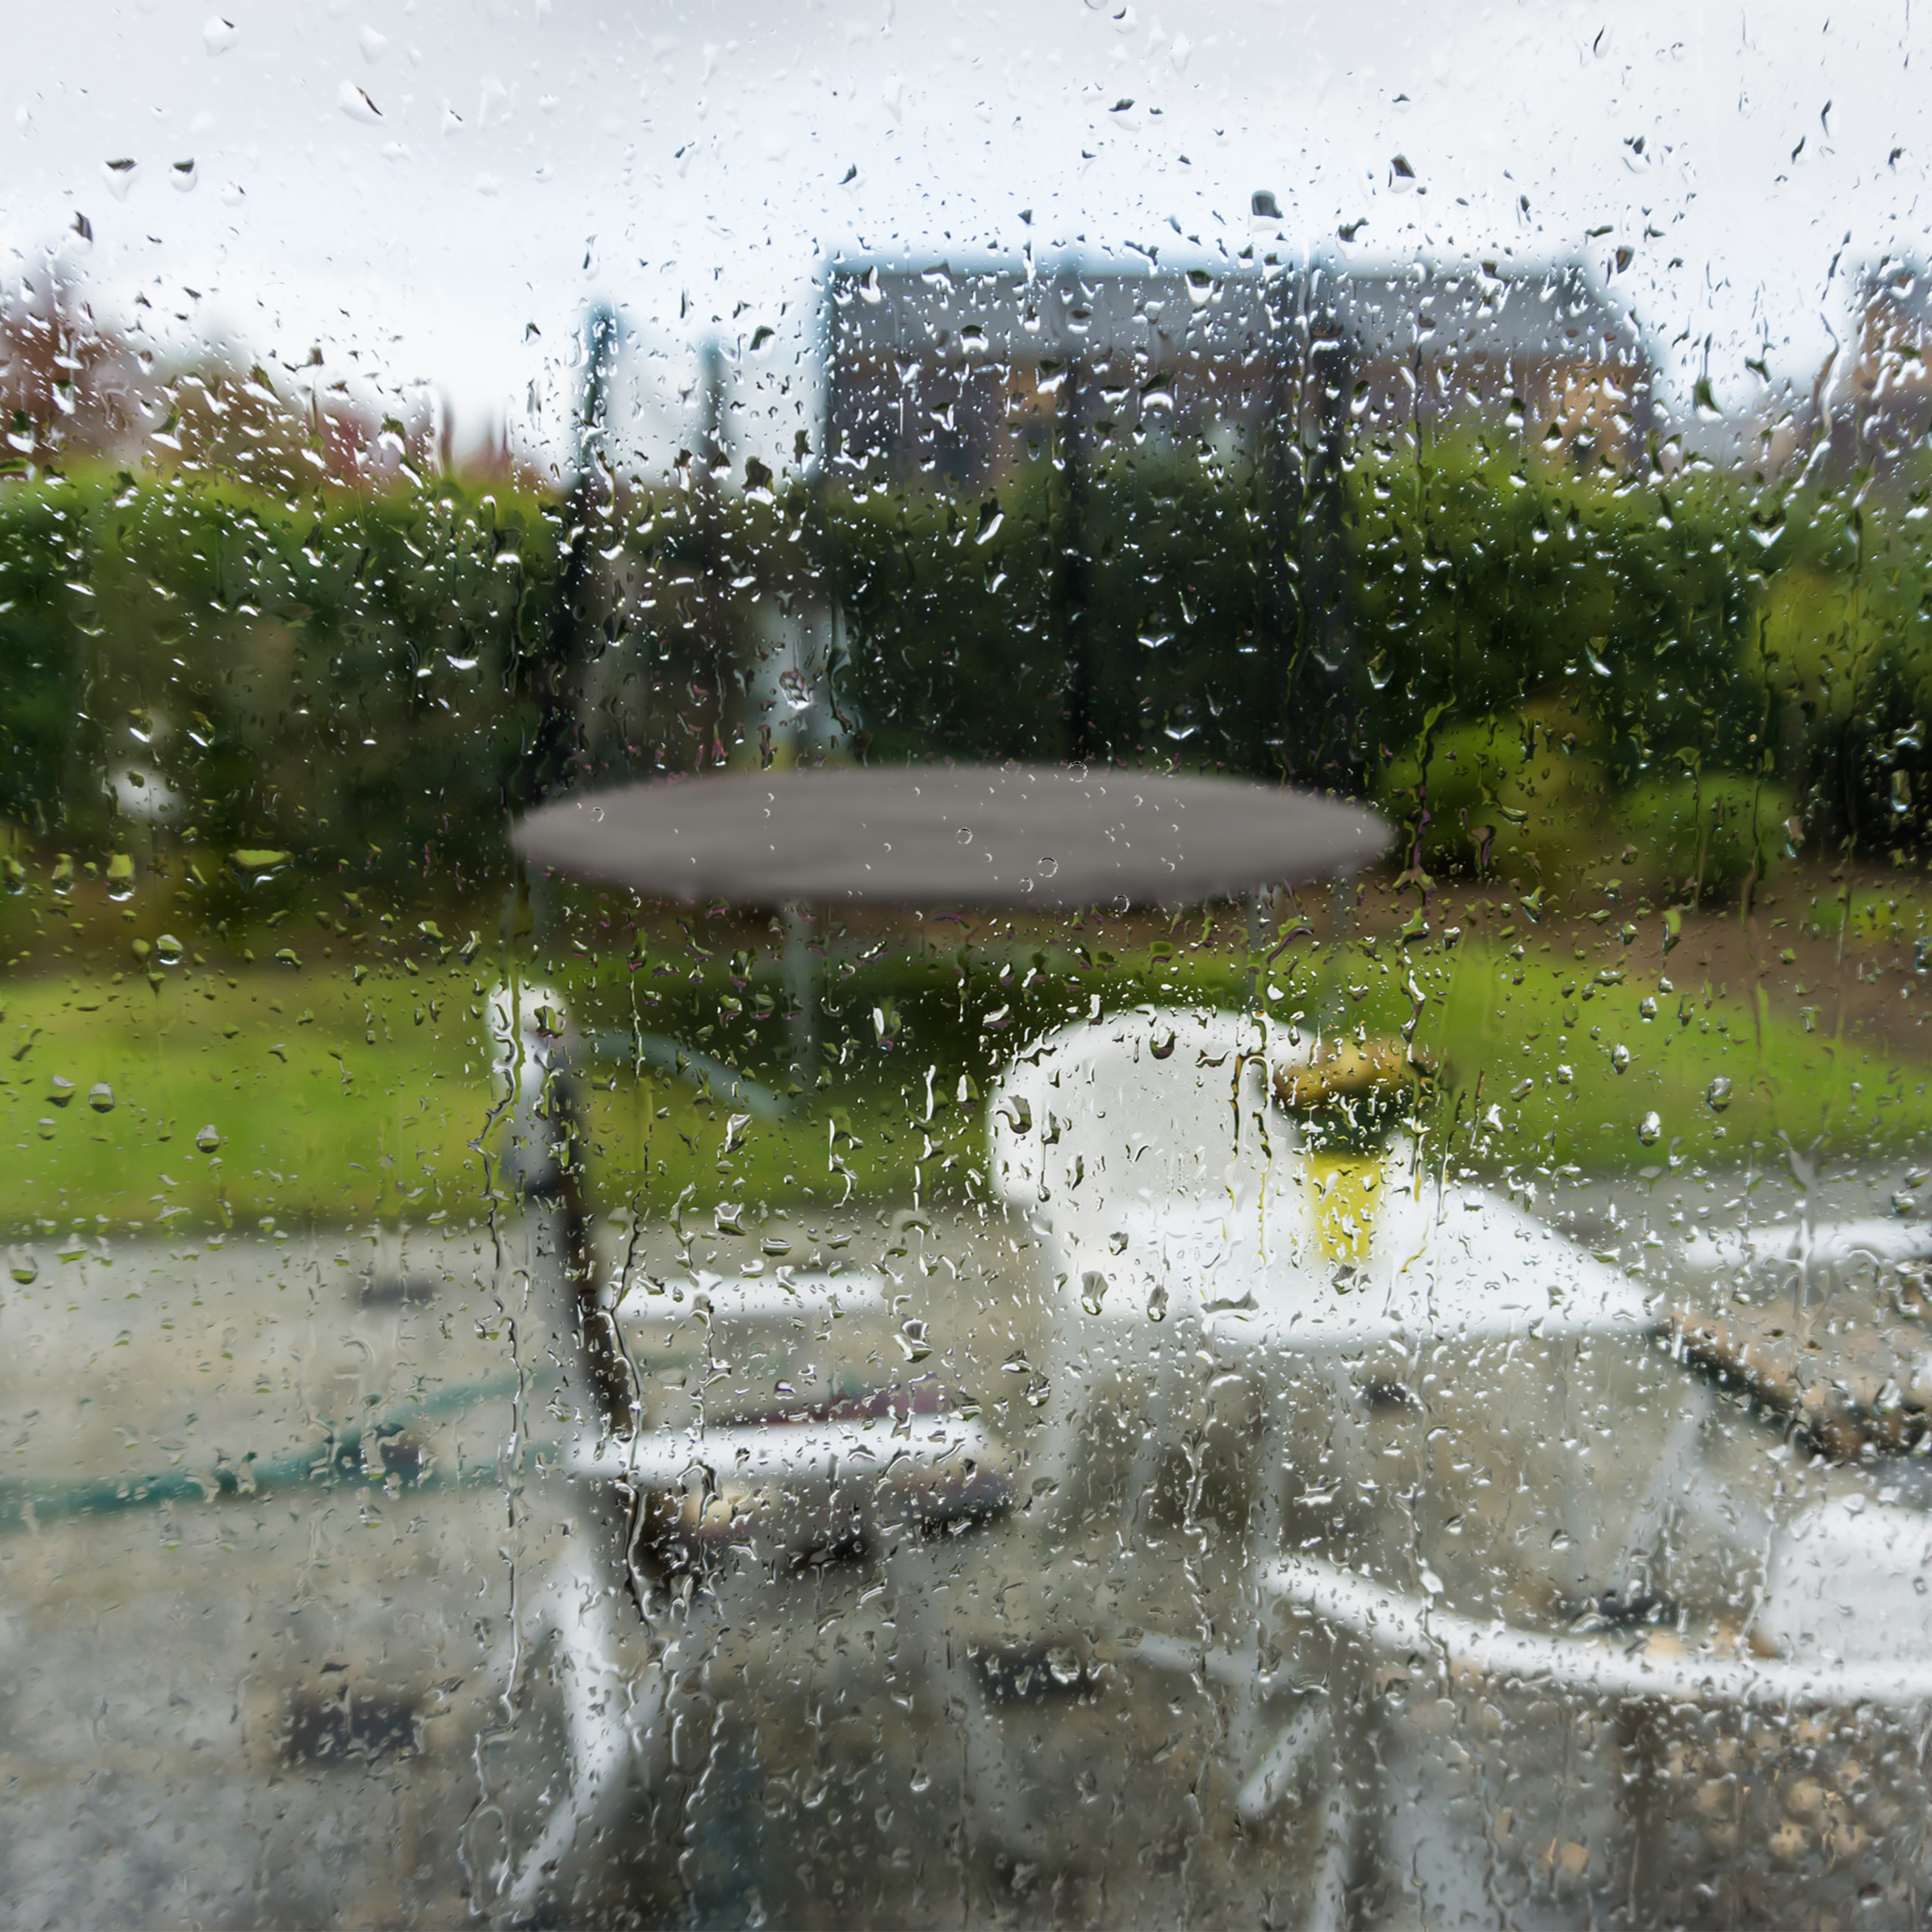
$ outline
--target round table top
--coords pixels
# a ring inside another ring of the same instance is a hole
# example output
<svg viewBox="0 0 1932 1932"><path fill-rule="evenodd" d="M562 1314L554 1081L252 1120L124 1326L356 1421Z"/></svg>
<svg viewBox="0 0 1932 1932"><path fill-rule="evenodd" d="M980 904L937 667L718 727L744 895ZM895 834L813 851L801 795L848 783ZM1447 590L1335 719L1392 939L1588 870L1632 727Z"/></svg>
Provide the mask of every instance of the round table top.
<svg viewBox="0 0 1932 1932"><path fill-rule="evenodd" d="M567 797L537 809L516 827L515 841L528 860L569 874L627 885L652 896L776 906L789 903L1052 910L1112 905L1180 905L1322 876L1369 862L1386 847L1391 829L1378 815L1360 806L1244 780L1084 768L1006 764L795 768L653 781Z"/></svg>

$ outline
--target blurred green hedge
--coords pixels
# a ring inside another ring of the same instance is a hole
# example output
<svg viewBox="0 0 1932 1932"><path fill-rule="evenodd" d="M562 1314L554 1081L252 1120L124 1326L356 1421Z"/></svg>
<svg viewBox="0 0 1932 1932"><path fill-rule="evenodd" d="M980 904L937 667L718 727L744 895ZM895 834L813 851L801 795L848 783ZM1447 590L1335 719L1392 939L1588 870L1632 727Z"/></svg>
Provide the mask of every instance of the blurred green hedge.
<svg viewBox="0 0 1932 1932"><path fill-rule="evenodd" d="M95 473L0 485L0 808L21 853L106 861L152 835L208 853L208 884L238 909L248 870L222 865L232 851L288 852L303 869L450 892L505 869L507 817L528 791L550 693L574 721L543 782L753 759L761 735L758 655L803 601L836 609L830 685L860 756L1063 757L1079 749L1107 760L1247 773L1375 797L1404 828L1408 863L1433 875L1494 868L1526 885L1621 877L1651 896L1700 897L1765 875L1793 851L1841 847L1875 857L1920 839L1932 807L1932 598L1918 507L1909 497L1771 491L1692 465L1671 477L1523 470L1467 441L1416 451L1366 446L1306 499L1233 457L1111 449L1078 475L1044 460L983 501L919 490L751 491L746 498L629 493L588 512L574 499L454 480L374 492L334 485L295 501L212 478ZM575 614L556 608L574 543L593 588Z"/></svg>

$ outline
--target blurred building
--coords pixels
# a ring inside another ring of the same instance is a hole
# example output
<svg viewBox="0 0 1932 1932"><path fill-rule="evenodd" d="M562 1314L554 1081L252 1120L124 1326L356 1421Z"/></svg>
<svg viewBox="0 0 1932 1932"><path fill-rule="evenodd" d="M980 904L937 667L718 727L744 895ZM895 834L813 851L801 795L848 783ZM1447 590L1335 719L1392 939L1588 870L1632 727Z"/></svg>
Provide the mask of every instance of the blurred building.
<svg viewBox="0 0 1932 1932"><path fill-rule="evenodd" d="M906 271L840 263L829 272L826 450L832 462L968 490L992 488L1047 448L1056 419L1073 409L1099 434L1186 435L1221 423L1256 423L1270 411L1294 326L1294 291L1280 278L1060 266L1032 276L1011 266Z"/></svg>
<svg viewBox="0 0 1932 1932"><path fill-rule="evenodd" d="M158 406L158 385L146 380L133 345L97 321L83 290L45 272L24 279L0 298L0 409L7 442L0 457L0 476L23 476L29 467L69 454L107 454L135 460L143 436L161 423L165 412Z"/></svg>
<svg viewBox="0 0 1932 1932"><path fill-rule="evenodd" d="M841 259L829 269L826 448L832 464L961 490L989 490L1047 448L1056 422L1072 419L1102 438L1242 438L1287 422L1303 432L1334 416L1344 395L1359 435L1498 433L1571 460L1634 463L1654 420L1653 361L1639 331L1580 263L1536 269L1426 263L1361 272L1321 260L1284 269L1245 263L1174 269L1063 262L1030 272L1010 263L906 269Z"/></svg>
<svg viewBox="0 0 1932 1932"><path fill-rule="evenodd" d="M1926 360L1932 350L1932 291L1924 266L1914 261L1889 258L1863 275L1858 285L1849 361L1834 385L1830 447L1834 467L1842 471L1869 466L1880 477L1897 475L1911 455L1924 446L1932 423L1932 378Z"/></svg>
<svg viewBox="0 0 1932 1932"><path fill-rule="evenodd" d="M1336 310L1352 362L1354 411L1365 429L1393 435L1405 430L1437 436L1463 430L1496 444L1499 436L1578 464L1601 460L1621 470L1636 465L1657 417L1654 368L1646 342L1627 312L1615 306L1593 272L1580 260L1531 268L1513 264L1444 265L1423 261L1391 269L1349 273L1340 280Z"/></svg>
<svg viewBox="0 0 1932 1932"><path fill-rule="evenodd" d="M347 380L323 381L319 359L304 369L246 368L211 349L189 360L157 352L138 303L131 322L116 324L97 314L85 285L43 272L0 294L0 478L22 478L50 464L112 461L132 469L204 471L285 492L325 476L337 482L381 487L451 466L447 416L431 395L352 395Z"/></svg>

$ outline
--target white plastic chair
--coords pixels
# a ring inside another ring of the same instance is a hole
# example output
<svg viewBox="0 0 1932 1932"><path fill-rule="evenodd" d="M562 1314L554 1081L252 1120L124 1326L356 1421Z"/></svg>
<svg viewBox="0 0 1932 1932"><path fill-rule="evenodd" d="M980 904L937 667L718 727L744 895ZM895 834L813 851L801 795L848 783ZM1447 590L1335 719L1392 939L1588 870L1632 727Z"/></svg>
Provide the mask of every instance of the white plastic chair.
<svg viewBox="0 0 1932 1932"><path fill-rule="evenodd" d="M1932 1527L1911 1508L1812 1512L1735 1560L1764 1566L1752 1638L1770 1657L1691 1647L1641 1624L1669 1523L1687 1519L1716 1481L1702 1460L1713 1398L1673 1357L1654 1308L1636 1284L1491 1189L1449 1183L1427 1140L1398 1132L1377 1156L1329 1156L1272 1097L1281 1075L1307 1060L1309 1047L1238 1014L1146 1009L1049 1035L1020 1054L989 1103L992 1168L1001 1193L1032 1226L1052 1292L1049 1423L1030 1475L1060 1499L1041 1533L1049 1548L1094 1530L1094 1503L1121 1473L1116 1534L1132 1559L1140 1512L1161 1460L1217 1378L1245 1375L1264 1392L1239 1595L1329 1659L1329 1692L1285 1701L1248 1652L1158 1632L1116 1646L1123 1658L1232 1687L1240 1814L1255 1825L1325 1765L1328 1842L1315 1889L1317 1919L1339 1923L1376 1799L1378 1751L1332 1715L1360 1701L1361 1675L1404 1659L1448 1680L1538 1687L1565 1698L1744 1708L1932 1706ZM1284 1534L1306 1527L1309 1488L1374 1486L1377 1401L1395 1405L1401 1435L1447 1441L1417 1486L1407 1549L1374 1508L1296 1555ZM1920 1253L1914 1238L1863 1224L1813 1232L1824 1252ZM1536 1534L1512 1541L1482 1521L1482 1496L1514 1481ZM1862 1582L1875 1577L1895 1636L1873 1647ZM1104 1467L1124 1414L1132 1421L1124 1469ZM1706 1509L1696 1535L1721 1542L1721 1511ZM1740 1236L1730 1242L1747 1261L1773 1242ZM1544 1382L1565 1382L1574 1399L1552 1408Z"/></svg>

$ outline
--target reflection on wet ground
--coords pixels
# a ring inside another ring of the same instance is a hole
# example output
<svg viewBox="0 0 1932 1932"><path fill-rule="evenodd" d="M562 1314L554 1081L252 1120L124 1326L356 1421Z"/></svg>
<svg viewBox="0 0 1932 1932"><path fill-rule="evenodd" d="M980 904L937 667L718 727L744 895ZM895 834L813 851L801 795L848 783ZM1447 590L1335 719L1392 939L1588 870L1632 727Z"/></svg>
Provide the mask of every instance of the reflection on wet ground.
<svg viewBox="0 0 1932 1932"><path fill-rule="evenodd" d="M525 1279L549 1267L524 1231L502 1263L475 1236L412 1243L405 1273L395 1242L218 1241L89 1250L7 1289L0 1379L12 1453L0 1498L0 1562L5 1564L5 1752L10 1799L5 1891L18 1923L452 1919L503 1851L500 1795L538 1786L546 1743L513 1617L513 1582L560 1526L540 1497L552 1337L529 1320Z"/></svg>
<svg viewBox="0 0 1932 1932"><path fill-rule="evenodd" d="M1053 1407L1035 1249L1020 1220L877 1209L737 1233L606 1226L601 1263L627 1281L621 1312L649 1426L713 1430L837 1413L874 1433L853 1453L868 1471L912 1456L921 1413L998 1446L1001 1511L881 1503L843 1540L770 1534L754 1516L712 1540L660 1521L618 1563L637 1456L595 1441L548 1226L105 1247L40 1263L0 1309L0 1414L12 1451L0 1492L0 1761L11 1825L0 1854L9 1922L319 1922L1007 1923L1534 1923L1909 1917L1915 1865L1899 1850L1924 1806L1904 1730L1866 1712L1756 1723L1460 1679L1429 1658L1349 1649L1269 1599L1254 1559L1256 1503L1227 1472L1260 1426L1232 1392L1154 1445L1143 1499L1065 1531L1041 1451ZM1841 1257L1798 1297L1774 1241L1730 1254L1727 1229L1909 1225L1894 1175L1798 1186L1781 1171L1572 1186L1530 1204L1698 1322L1741 1333L1758 1366L1704 1363L1720 1422L1702 1426L1724 1498L1798 1494L1850 1510L1924 1506L1918 1460L1832 1439L1832 1429L1905 1414L1920 1327L1911 1276ZM728 1346L733 1320L805 1280L838 1310L781 1361ZM1365 1411L1407 1516L1427 1527L1427 1418L1398 1391ZM1314 1483L1275 1547L1333 1553ZM694 1457L698 1512L740 1462ZM1638 1639L1667 1649L1672 1632L1636 1606L1611 1607ZM1777 1424L1782 1377L1809 1439Z"/></svg>

